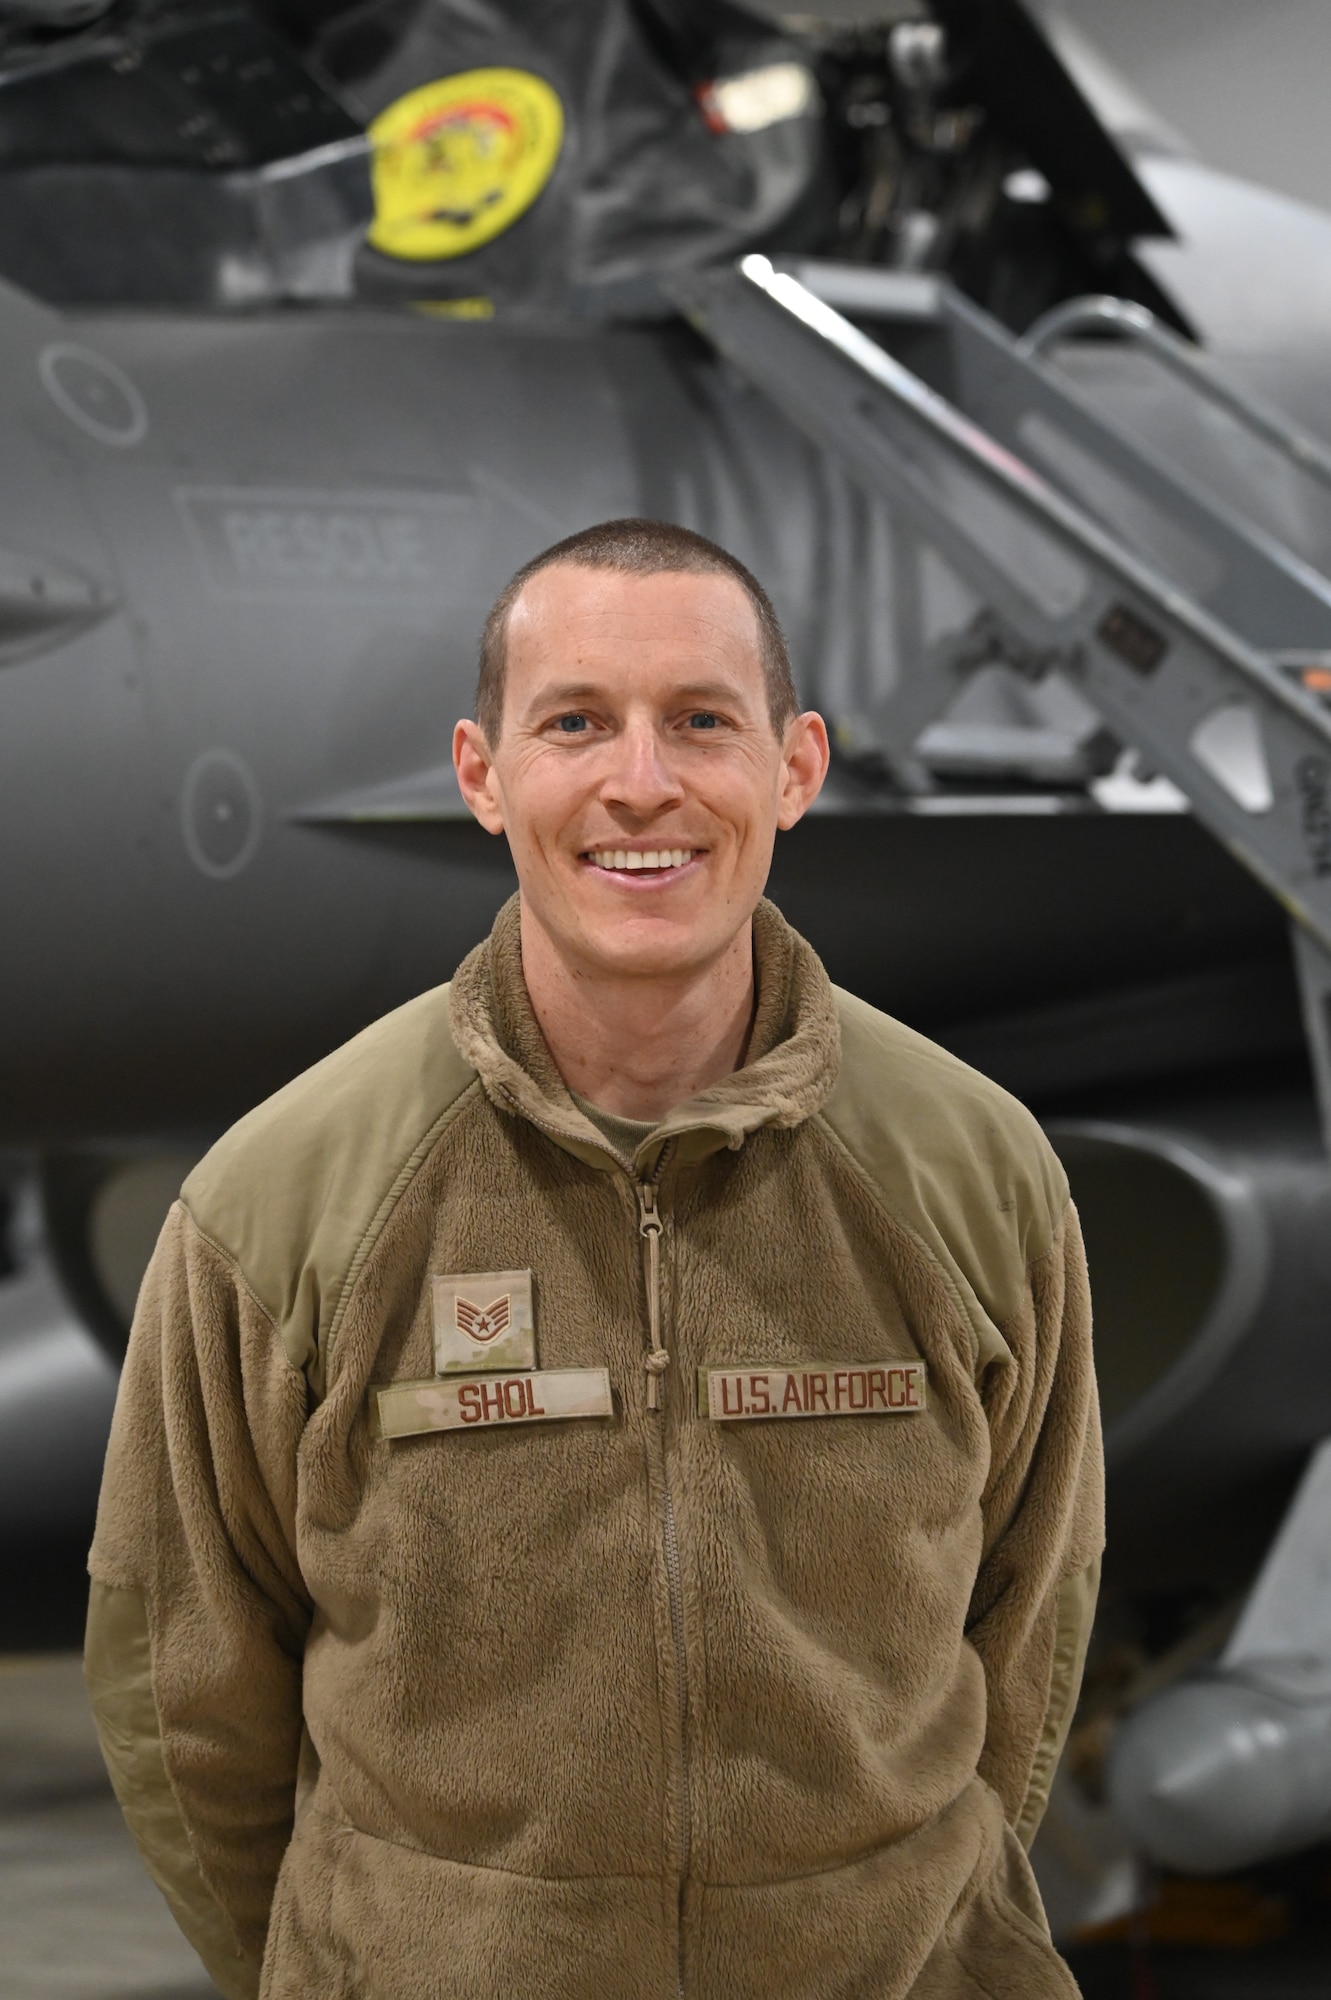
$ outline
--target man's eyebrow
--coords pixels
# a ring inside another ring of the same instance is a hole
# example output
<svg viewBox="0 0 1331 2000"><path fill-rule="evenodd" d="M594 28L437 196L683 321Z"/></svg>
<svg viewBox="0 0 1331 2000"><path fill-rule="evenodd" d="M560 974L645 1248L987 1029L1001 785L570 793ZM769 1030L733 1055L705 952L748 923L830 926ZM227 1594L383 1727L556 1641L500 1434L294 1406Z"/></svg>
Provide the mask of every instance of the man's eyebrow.
<svg viewBox="0 0 1331 2000"><path fill-rule="evenodd" d="M582 703L613 698L623 690L610 687L606 682L572 681L549 683L537 689L526 705L525 711L528 715L552 707L575 707ZM692 703L743 704L747 692L731 682L705 680L687 683L670 691L671 703Z"/></svg>
<svg viewBox="0 0 1331 2000"><path fill-rule="evenodd" d="M596 682L579 682L549 683L538 687L526 705L526 713L552 706L574 706L581 702L604 696L605 688Z"/></svg>
<svg viewBox="0 0 1331 2000"><path fill-rule="evenodd" d="M746 690L733 683L722 681L699 681L686 684L676 691L676 698L689 702L726 704L743 703L746 698Z"/></svg>

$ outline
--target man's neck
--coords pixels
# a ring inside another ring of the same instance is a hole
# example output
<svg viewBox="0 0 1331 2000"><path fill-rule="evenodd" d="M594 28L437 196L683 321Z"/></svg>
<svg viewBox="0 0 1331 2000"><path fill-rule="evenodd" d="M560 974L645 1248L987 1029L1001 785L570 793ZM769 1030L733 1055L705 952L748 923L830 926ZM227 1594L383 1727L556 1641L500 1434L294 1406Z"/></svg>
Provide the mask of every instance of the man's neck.
<svg viewBox="0 0 1331 2000"><path fill-rule="evenodd" d="M523 973L533 1009L560 1073L571 1090L606 1111L634 1120L655 1120L739 1067L750 1034L755 1000L751 924L746 924L717 962L672 981L607 975L589 967L569 965L540 925L530 918L524 904L522 926Z"/></svg>

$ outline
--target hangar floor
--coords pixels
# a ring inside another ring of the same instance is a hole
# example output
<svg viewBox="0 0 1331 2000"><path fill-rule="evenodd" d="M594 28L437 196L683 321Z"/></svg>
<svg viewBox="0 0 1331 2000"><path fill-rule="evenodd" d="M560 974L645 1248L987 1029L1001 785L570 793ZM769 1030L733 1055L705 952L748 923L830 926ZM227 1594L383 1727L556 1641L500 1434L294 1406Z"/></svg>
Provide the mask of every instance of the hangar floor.
<svg viewBox="0 0 1331 2000"><path fill-rule="evenodd" d="M32 1552L18 1566L22 1588L8 1562L0 1597L0 1991L6 2000L218 2000L215 1992L138 1862L106 1780L82 1686L77 1644L83 1601L82 1547ZM1121 1944L1080 1947L1069 1954L1086 2000L1328 2000L1331 1942L1320 1920L1312 1933L1297 1933L1272 1944L1239 1950L1137 1949Z"/></svg>

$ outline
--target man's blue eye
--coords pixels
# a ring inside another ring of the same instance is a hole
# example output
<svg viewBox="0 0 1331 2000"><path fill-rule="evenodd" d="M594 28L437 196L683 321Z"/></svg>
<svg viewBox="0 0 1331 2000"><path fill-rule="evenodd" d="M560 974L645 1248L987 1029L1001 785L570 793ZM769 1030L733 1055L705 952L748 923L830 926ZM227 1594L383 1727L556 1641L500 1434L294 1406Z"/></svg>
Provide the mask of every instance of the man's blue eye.
<svg viewBox="0 0 1331 2000"><path fill-rule="evenodd" d="M586 717L578 714L562 715L558 720L558 727L565 733L580 733L586 729L587 723Z"/></svg>
<svg viewBox="0 0 1331 2000"><path fill-rule="evenodd" d="M700 712L689 717L690 727L701 729L711 729L717 727L719 718L710 712Z"/></svg>

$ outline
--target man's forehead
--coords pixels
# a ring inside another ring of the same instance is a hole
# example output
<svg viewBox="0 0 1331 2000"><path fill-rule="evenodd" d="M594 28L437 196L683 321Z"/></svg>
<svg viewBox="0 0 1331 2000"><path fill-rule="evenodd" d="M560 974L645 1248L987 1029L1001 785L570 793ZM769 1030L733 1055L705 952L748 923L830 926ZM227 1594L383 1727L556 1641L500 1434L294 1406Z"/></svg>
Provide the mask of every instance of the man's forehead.
<svg viewBox="0 0 1331 2000"><path fill-rule="evenodd" d="M764 707L765 677L756 614L744 588L726 575L670 571L641 575L569 566L552 567L532 578L514 605L506 646L509 698L522 713L547 706L641 697L656 703L682 700Z"/></svg>
<svg viewBox="0 0 1331 2000"><path fill-rule="evenodd" d="M760 648L756 609L738 580L724 573L676 571L637 573L562 563L537 572L522 589L512 607L508 628L509 643L544 651L565 637L594 642L598 636L635 632L647 641L657 634L664 640L691 627L744 647Z"/></svg>

